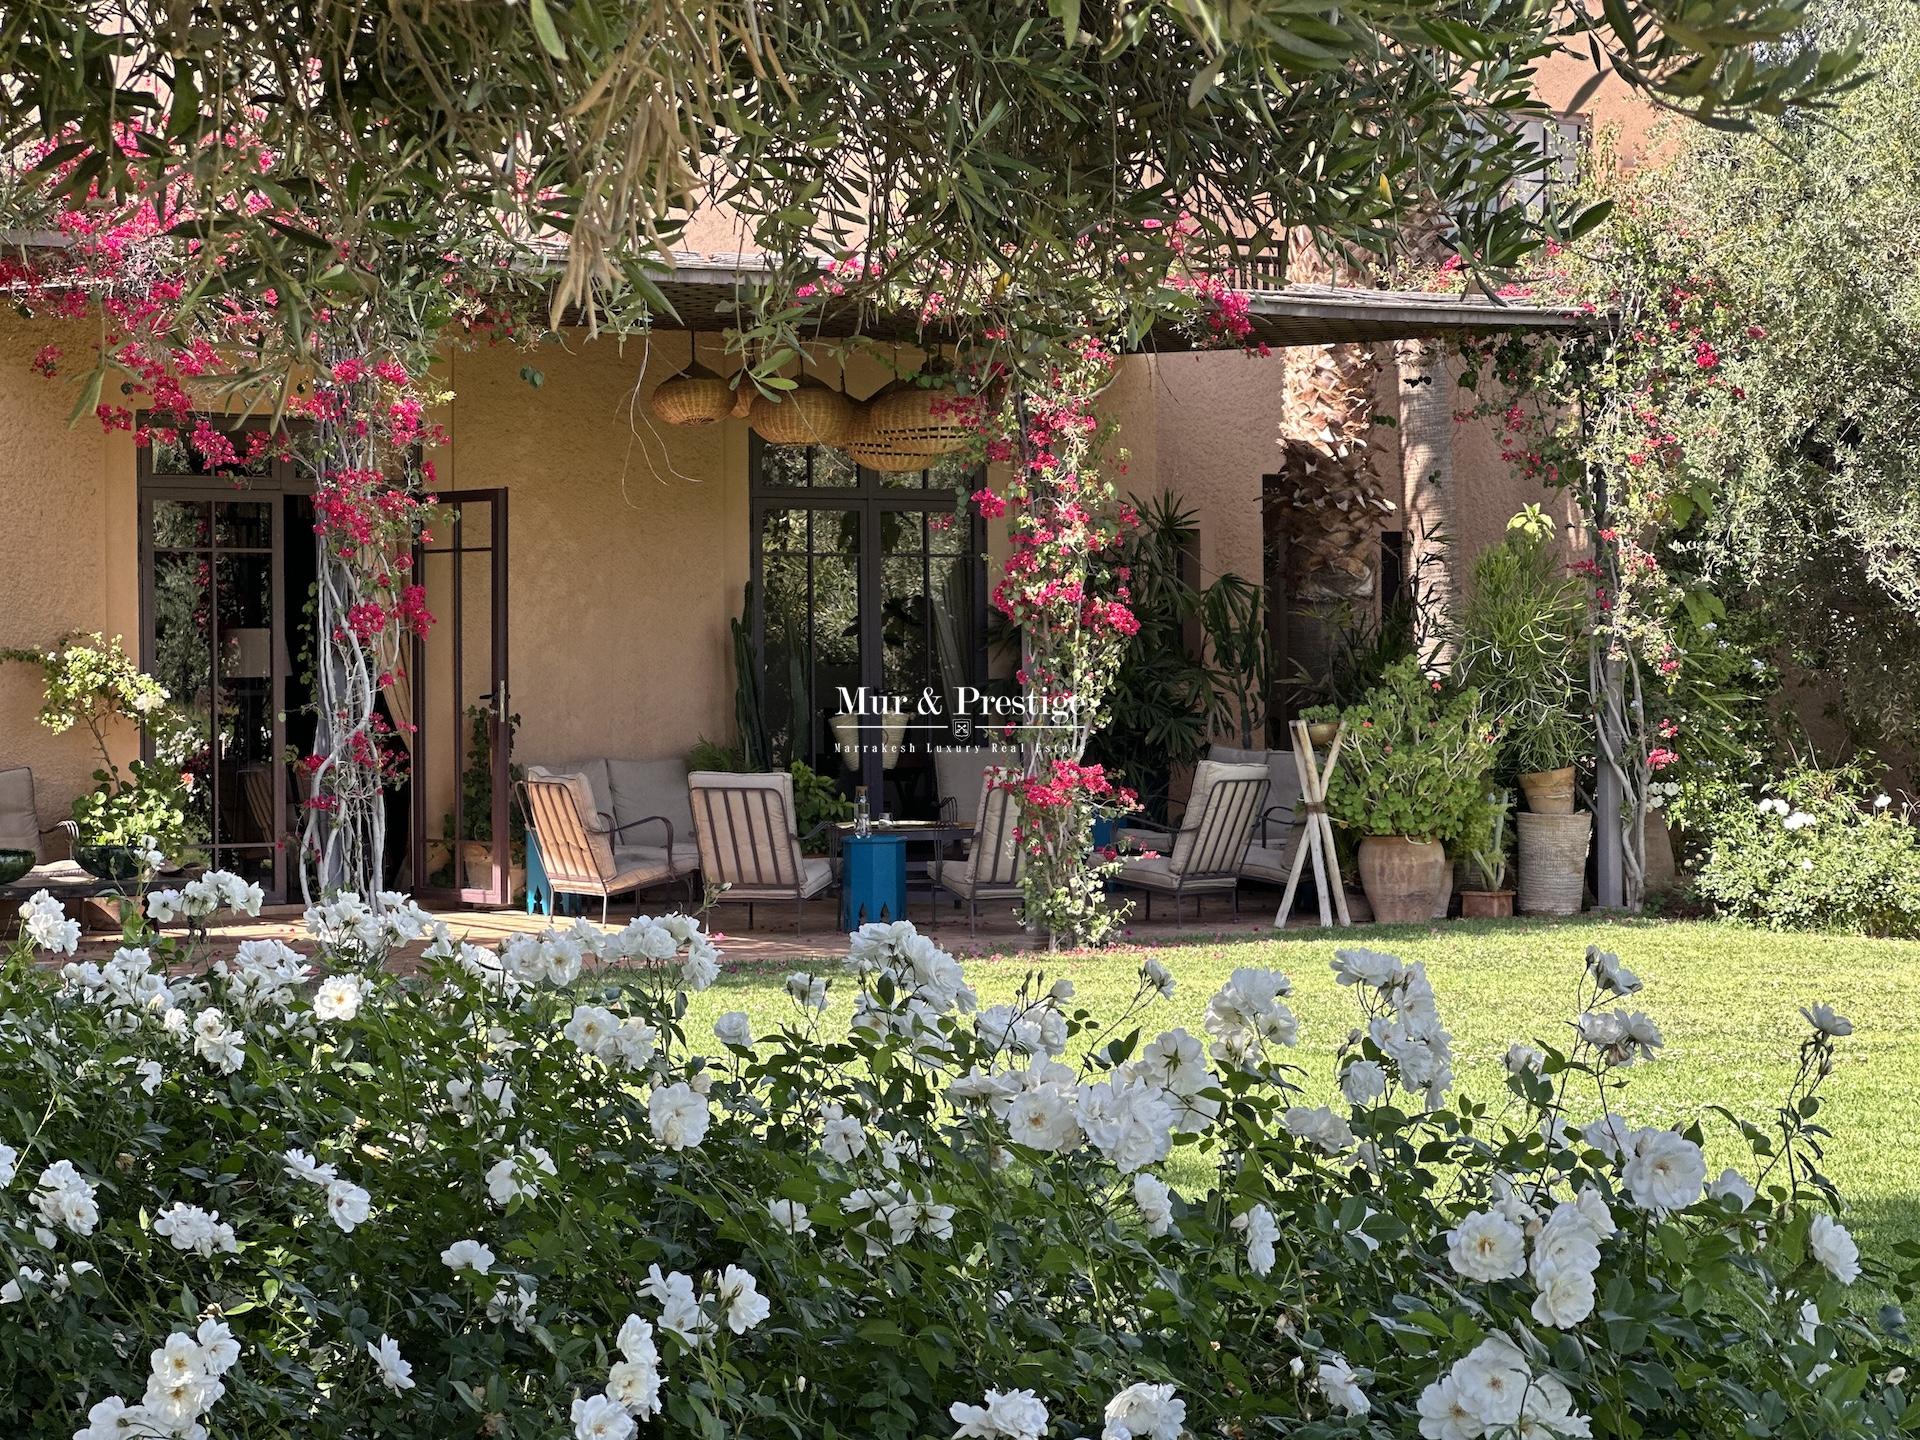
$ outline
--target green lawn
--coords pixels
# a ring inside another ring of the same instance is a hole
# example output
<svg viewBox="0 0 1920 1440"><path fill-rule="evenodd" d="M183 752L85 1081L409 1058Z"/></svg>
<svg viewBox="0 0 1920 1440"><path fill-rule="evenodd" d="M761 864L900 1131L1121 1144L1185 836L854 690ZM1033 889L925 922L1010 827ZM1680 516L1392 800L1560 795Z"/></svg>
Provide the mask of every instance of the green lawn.
<svg viewBox="0 0 1920 1440"><path fill-rule="evenodd" d="M1359 1014L1350 993L1336 985L1329 967L1337 943L1360 943L1425 962L1456 1047L1460 1083L1477 1096L1500 1099L1500 1059L1511 1040L1544 1037L1564 1043L1586 945L1616 951L1647 985L1636 1001L1662 1028L1667 1046L1657 1061L1632 1067L1622 1108L1635 1122L1664 1124L1691 1117L1714 1101L1766 1123L1792 1074L1806 1027L1798 1007L1825 1000L1853 1020L1856 1033L1842 1041L1821 1119L1834 1131L1826 1167L1849 1201L1849 1218L1864 1246L1882 1255L1896 1241L1920 1236L1920 943L1787 935L1707 922L1476 922L1358 929L1337 941L1319 932L1296 932L1257 941L1205 937L1151 947L1179 980L1179 993L1149 1011L1148 1026L1198 1029L1207 997L1235 966L1278 968L1292 976L1302 1038L1297 1052L1314 1103L1337 1098L1332 1087L1332 1057ZM735 970L695 1001L688 1023L703 1028L724 1010L745 1009L763 1034L791 1015L780 987L785 967ZM1141 948L1053 956L1046 970L1073 978L1081 1001L1097 1014L1115 1014L1131 996ZM1039 956L970 959L966 969L984 1004L1009 997ZM1748 1159L1723 1122L1707 1116L1714 1168ZM851 1001L838 986L831 1014L844 1023Z"/></svg>

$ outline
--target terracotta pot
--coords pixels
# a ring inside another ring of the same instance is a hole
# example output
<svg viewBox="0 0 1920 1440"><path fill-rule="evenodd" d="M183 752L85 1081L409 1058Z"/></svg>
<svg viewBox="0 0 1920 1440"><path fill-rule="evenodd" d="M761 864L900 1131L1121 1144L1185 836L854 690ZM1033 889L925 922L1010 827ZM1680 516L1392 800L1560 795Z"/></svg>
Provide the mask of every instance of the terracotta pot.
<svg viewBox="0 0 1920 1440"><path fill-rule="evenodd" d="M1432 917L1439 920L1448 918L1456 886L1454 866L1445 856L1443 851L1439 868L1439 878L1437 882L1436 902Z"/></svg>
<svg viewBox="0 0 1920 1440"><path fill-rule="evenodd" d="M1593 817L1586 812L1567 815L1522 813L1516 817L1518 840L1518 910L1524 914L1567 915L1579 913L1583 899L1586 862L1593 832Z"/></svg>
<svg viewBox="0 0 1920 1440"><path fill-rule="evenodd" d="M1512 918L1514 907L1514 892L1509 890L1494 891L1464 890L1460 892L1461 910L1461 919L1499 919Z"/></svg>
<svg viewBox="0 0 1920 1440"><path fill-rule="evenodd" d="M1382 923L1413 923L1432 919L1446 861L1444 848L1438 841L1420 841L1398 836L1368 836L1359 841L1357 869L1375 921Z"/></svg>
<svg viewBox="0 0 1920 1440"><path fill-rule="evenodd" d="M1519 776L1529 811L1538 814L1567 815L1573 813L1575 795L1573 766L1567 766L1555 770L1529 773Z"/></svg>

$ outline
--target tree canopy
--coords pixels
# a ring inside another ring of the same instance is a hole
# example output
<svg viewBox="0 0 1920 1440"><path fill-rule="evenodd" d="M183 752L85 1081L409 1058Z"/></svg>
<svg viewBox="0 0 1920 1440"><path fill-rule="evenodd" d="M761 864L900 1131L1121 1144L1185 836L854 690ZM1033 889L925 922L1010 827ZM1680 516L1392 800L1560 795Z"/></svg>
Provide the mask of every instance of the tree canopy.
<svg viewBox="0 0 1920 1440"><path fill-rule="evenodd" d="M1304 235L1320 246L1387 250L1407 216L1450 224L1467 253L1493 263L1516 259L1542 227L1508 200L1512 179L1541 164L1511 122L1538 109L1532 66L1557 46L1577 44L1661 101L1721 125L1818 101L1845 78L1849 53L1799 43L1803 0L1621 0L1546 7L1533 0L1384 0L1333 8L1307 0L1065 0L1009 5L1003 0L645 0L529 0L525 5L229 0L16 0L0 18L0 128L11 148L39 139L69 194L174 192L181 234L200 241L197 283L209 293L269 291L297 349L314 311L364 303L412 325L427 321L412 282L448 253L446 226L461 215L462 246L538 260L564 242L556 305L632 324L664 308L651 279L694 206L723 200L782 271L739 318L739 344L766 376L806 338L810 309L793 294L826 255L860 255L856 300L901 281L968 294L995 316L1017 305L1030 333L1082 309L1079 293L1119 294L1116 328L1138 331L1173 258L1164 220L1188 210L1230 254ZM30 219L31 186L8 207L16 224Z"/></svg>

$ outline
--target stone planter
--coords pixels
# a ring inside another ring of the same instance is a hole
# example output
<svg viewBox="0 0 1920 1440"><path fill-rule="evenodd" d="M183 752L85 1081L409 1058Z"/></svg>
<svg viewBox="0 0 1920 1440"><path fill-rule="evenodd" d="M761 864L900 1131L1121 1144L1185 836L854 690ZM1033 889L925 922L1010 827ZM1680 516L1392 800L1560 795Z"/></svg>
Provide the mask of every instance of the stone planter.
<svg viewBox="0 0 1920 1440"><path fill-rule="evenodd" d="M1568 766L1553 770L1522 774L1519 778L1529 810L1535 814L1568 815L1573 813L1575 795L1573 766Z"/></svg>
<svg viewBox="0 0 1920 1440"><path fill-rule="evenodd" d="M1358 873L1373 916L1378 923L1413 923L1433 919L1447 861L1444 848L1438 841L1420 841L1397 836L1365 836L1358 846Z"/></svg>
<svg viewBox="0 0 1920 1440"><path fill-rule="evenodd" d="M1521 914L1570 915L1580 912L1584 894L1585 867L1592 836L1592 816L1585 811L1567 815L1523 813L1516 816L1518 839L1518 880L1517 909Z"/></svg>
<svg viewBox="0 0 1920 1440"><path fill-rule="evenodd" d="M1660 895L1672 890L1677 882L1677 867L1671 831L1660 811L1648 811L1644 825L1644 891L1649 896Z"/></svg>
<svg viewBox="0 0 1920 1440"><path fill-rule="evenodd" d="M1460 892L1461 919L1500 919L1511 918L1514 912L1515 893L1510 890L1491 891L1477 890L1464 890Z"/></svg>

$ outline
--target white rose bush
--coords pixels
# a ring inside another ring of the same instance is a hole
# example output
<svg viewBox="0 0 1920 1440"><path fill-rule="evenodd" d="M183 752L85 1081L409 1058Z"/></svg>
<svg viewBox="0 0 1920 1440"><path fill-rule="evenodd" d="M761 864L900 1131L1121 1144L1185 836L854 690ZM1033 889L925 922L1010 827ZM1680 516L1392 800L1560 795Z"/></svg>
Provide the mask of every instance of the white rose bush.
<svg viewBox="0 0 1920 1440"><path fill-rule="evenodd" d="M1179 977L1150 960L1124 1014L1097 1018L1036 974L1010 1003L980 1010L958 962L907 924L865 926L844 962L787 976L790 1019L765 1034L734 1011L709 1030L687 1024L687 996L716 980L722 960L696 920L676 915L516 937L493 949L458 943L402 898L337 896L310 913L311 946L254 941L209 964L196 916L177 940L135 921L110 962L74 962L76 937L30 901L0 1000L0 1435L105 1440L787 1437L1176 1440L1186 1437L1824 1437L1920 1435L1905 1313L1920 1264L1862 1255L1820 1170L1819 1089L1850 1026L1818 1006L1778 1114L1756 1123L1712 1109L1681 1130L1633 1125L1624 1082L1663 1045L1636 978L1608 954L1588 956L1570 1023L1510 1049L1504 1091L1481 1101L1456 1093L1453 1046L1422 968L1373 951L1339 950L1332 969L1360 1012L1328 1094L1306 1094L1287 976L1241 969L1208 1002L1200 1034L1152 1023ZM1752 1159L1709 1178L1703 1125ZM430 939L417 973L391 973L394 946Z"/></svg>

